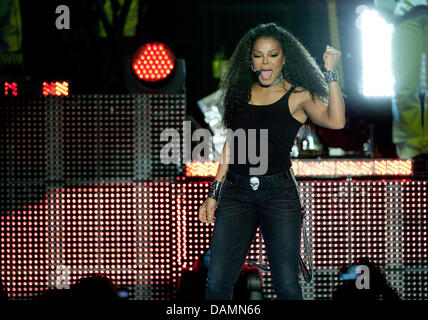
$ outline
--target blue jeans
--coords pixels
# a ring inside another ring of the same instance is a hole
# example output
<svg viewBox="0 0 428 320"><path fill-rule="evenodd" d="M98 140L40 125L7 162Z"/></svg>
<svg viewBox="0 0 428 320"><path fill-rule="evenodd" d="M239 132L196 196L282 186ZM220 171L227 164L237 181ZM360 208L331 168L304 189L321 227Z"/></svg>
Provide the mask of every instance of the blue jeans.
<svg viewBox="0 0 428 320"><path fill-rule="evenodd" d="M267 252L273 283L278 299L283 300L303 300L302 293L298 278L299 270L300 236L302 217L301 205L297 187L291 178L284 178L279 181L264 184L260 183L259 189L255 191L248 185L224 181L215 215L215 225L210 245L211 253L210 263L207 280L206 300L231 300L234 287L259 225L260 226Z"/></svg>

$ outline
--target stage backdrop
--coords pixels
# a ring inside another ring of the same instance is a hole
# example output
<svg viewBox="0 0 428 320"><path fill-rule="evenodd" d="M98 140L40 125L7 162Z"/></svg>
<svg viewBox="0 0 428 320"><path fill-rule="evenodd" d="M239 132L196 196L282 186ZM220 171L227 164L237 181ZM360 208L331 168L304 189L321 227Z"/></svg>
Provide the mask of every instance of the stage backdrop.
<svg viewBox="0 0 428 320"><path fill-rule="evenodd" d="M168 128L176 129L182 138L186 109L185 95L93 95L61 97L12 98L2 101L1 162L0 277L11 299L32 299L47 289L61 288L88 274L99 273L109 276L116 285L129 289L131 299L174 299L178 279L183 268L191 266L209 246L212 226L198 222L197 212L208 192L209 178L186 176L184 165L163 165L160 160L160 150L166 142L159 141L161 132ZM314 283L303 286L304 299L330 299L334 290L340 285L339 267L361 257L367 257L382 267L390 283L404 299L428 299L427 236L427 182L404 176L338 176L327 178L296 174L305 210L305 220L314 268ZM261 237L258 233L247 257L265 263L265 248ZM276 298L269 273L262 273L263 291L265 299Z"/></svg>

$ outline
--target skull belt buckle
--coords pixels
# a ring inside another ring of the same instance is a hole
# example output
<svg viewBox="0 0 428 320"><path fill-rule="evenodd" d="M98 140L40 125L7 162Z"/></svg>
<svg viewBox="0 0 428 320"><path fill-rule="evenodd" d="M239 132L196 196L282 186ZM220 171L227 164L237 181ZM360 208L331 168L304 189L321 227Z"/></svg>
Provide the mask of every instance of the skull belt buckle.
<svg viewBox="0 0 428 320"><path fill-rule="evenodd" d="M251 187L254 191L258 189L260 182L259 183L259 178L255 177L251 177L250 180L250 185Z"/></svg>

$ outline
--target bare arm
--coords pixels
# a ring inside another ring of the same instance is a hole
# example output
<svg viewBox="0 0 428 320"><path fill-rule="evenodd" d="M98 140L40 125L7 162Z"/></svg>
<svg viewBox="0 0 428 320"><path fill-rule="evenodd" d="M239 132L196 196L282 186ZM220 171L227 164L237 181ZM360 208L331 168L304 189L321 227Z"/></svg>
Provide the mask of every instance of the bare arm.
<svg viewBox="0 0 428 320"><path fill-rule="evenodd" d="M305 96L301 105L303 109L313 123L331 129L341 129L346 125L345 108L345 104L339 84L335 81L329 83L329 100L328 107L317 97L313 100L308 91L304 92ZM324 61L324 66L327 71L332 71L340 59L341 53L330 46L326 46L326 51L323 55Z"/></svg>
<svg viewBox="0 0 428 320"><path fill-rule="evenodd" d="M226 141L224 144L221 156L221 160L218 168L217 173L214 179L220 182L223 182L227 171L228 169L228 161L227 161L229 157L229 148L227 140Z"/></svg>
<svg viewBox="0 0 428 320"><path fill-rule="evenodd" d="M328 108L317 96L314 103L309 93L305 93L306 97L305 101L302 103L302 107L305 112L311 120L314 123L323 127L334 129L342 129L345 125L346 120L345 115L345 105L343 97L338 83L334 81L329 83L329 104Z"/></svg>
<svg viewBox="0 0 428 320"><path fill-rule="evenodd" d="M339 124L339 129L343 128L346 122L345 113L345 104L339 84L335 81L329 83L329 97L328 118L334 123Z"/></svg>

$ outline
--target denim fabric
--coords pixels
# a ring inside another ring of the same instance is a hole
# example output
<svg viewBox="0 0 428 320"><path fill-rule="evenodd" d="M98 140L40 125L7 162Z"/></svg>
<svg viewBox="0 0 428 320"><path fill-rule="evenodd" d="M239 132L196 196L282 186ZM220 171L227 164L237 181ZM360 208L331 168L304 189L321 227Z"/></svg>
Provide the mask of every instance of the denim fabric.
<svg viewBox="0 0 428 320"><path fill-rule="evenodd" d="M300 237L302 218L301 204L296 184L292 178L283 178L279 181L262 183L255 192L249 185L230 182L226 180L223 184L217 208L215 214L215 224L210 245L211 257L207 281L206 300L232 300L233 288L236 282L255 235L257 228L260 226L265 244L271 271L273 284L279 300L302 300L302 292L298 281L299 269Z"/></svg>

